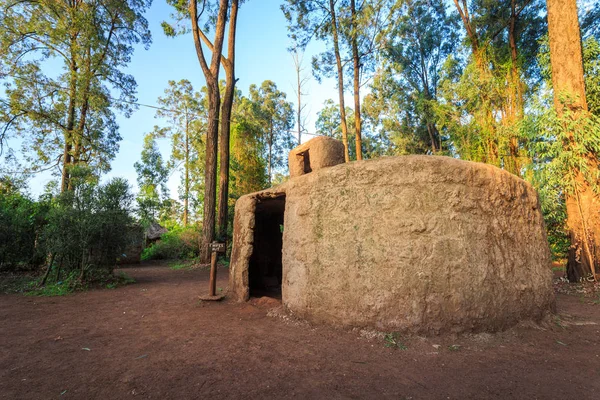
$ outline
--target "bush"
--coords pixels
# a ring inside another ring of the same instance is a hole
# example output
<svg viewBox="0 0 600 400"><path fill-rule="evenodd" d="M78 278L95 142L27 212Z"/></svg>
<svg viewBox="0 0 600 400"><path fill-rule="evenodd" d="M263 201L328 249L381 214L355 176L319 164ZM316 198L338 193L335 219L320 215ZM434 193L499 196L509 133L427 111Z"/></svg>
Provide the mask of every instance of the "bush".
<svg viewBox="0 0 600 400"><path fill-rule="evenodd" d="M9 270L24 269L39 266L44 262L44 251L38 240L40 232L44 225L50 202L43 200L36 202L21 193L8 182L5 178L1 178L0 184L0 270Z"/></svg>
<svg viewBox="0 0 600 400"><path fill-rule="evenodd" d="M133 199L126 180L115 178L103 186L84 180L76 181L73 190L61 194L56 200L48 215L48 221L42 236L51 263L57 261L58 271L62 268L68 274L75 270L79 271L79 279L83 280L86 273L98 270L112 271L117 259L125 250L129 242L129 226L133 221L130 212Z"/></svg>
<svg viewBox="0 0 600 400"><path fill-rule="evenodd" d="M196 258L199 253L199 242L200 238L198 228L190 226L191 227L176 227L161 236L160 240L152 244L142 252L142 260L173 259L189 259Z"/></svg>

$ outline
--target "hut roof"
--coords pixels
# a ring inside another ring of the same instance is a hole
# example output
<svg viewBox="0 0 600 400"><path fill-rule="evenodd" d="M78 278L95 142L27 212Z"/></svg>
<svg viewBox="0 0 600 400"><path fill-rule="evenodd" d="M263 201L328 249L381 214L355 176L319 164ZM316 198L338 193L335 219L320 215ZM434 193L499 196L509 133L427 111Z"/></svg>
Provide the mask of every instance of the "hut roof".
<svg viewBox="0 0 600 400"><path fill-rule="evenodd" d="M153 222L146 230L146 237L151 240L159 239L162 235L163 234L168 232L168 230L159 224L155 222Z"/></svg>

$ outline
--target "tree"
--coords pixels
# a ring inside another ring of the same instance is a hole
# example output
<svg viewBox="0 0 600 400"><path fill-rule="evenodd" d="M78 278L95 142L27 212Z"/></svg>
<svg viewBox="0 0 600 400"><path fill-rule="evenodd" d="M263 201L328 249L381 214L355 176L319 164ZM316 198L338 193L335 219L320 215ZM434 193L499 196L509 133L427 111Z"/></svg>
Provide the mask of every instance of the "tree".
<svg viewBox="0 0 600 400"><path fill-rule="evenodd" d="M168 0L166 1L175 8L174 18L177 25L173 25L163 22L162 26L167 36L173 36L191 31L193 36L197 57L205 78L208 97L208 120L206 134L205 189L203 207L202 240L200 255L201 262L208 262L210 257L208 245L214 238L215 234L217 157L218 153L218 137L221 97L219 86L219 75L228 13L230 4L229 0L202 1L199 8L198 0ZM209 48L211 56L209 64L203 48L203 36L209 37L206 33L214 27L214 37ZM187 25L183 27L179 26L185 21L191 21L191 28ZM201 27L202 17L206 17L206 23Z"/></svg>
<svg viewBox="0 0 600 400"><path fill-rule="evenodd" d="M227 56L221 55L221 62L226 74L226 82L224 91L223 102L221 106L221 122L220 127L221 133L219 137L219 158L220 162L219 169L219 186L218 215L217 219L218 223L218 236L220 236L221 240L225 240L227 233L229 178L231 118L232 112L235 87L237 80L235 77L235 43L237 27L237 19L239 8L239 0L232 0L229 15L229 29L227 41ZM214 45L201 29L199 33L205 45L212 51L214 51Z"/></svg>
<svg viewBox="0 0 600 400"><path fill-rule="evenodd" d="M305 94L302 90L308 81L308 78L302 75L304 69L302 65L304 52L297 48L292 49L292 56L296 77L296 87L295 91L297 102L296 109L298 144L299 146L302 142L302 133L307 132L305 127L306 123L305 117L302 116L307 105L302 103L302 99Z"/></svg>
<svg viewBox="0 0 600 400"><path fill-rule="evenodd" d="M349 161L348 129L344 96L344 72L348 73L352 82L354 102L354 122L356 157L359 161L362 157L362 123L360 89L366 80L365 73L372 71L374 56L378 50L378 37L390 21L394 5L389 2L373 1L363 1L357 4L355 0L315 0L309 1L287 0L282 9L287 20L291 38L298 47L303 49L314 38L325 42L327 47L326 51L313 58L313 73L318 80L323 76L337 79L342 135L342 140L344 144L346 161Z"/></svg>
<svg viewBox="0 0 600 400"><path fill-rule="evenodd" d="M600 264L600 218L597 211L600 204L600 198L595 190L597 183L598 163L597 148L591 148L583 143L586 139L582 126L589 118L585 91L580 30L577 12L577 3L573 0L547 0L548 16L548 25L552 82L554 93L554 105L564 133L562 142L565 152L571 155L572 160L568 166L565 183L567 220L571 243L567 268L568 278L574 282L591 274L596 280L596 272Z"/></svg>
<svg viewBox="0 0 600 400"><path fill-rule="evenodd" d="M256 110L257 116L262 129L262 140L266 144L267 152L267 173L269 186L271 186L271 180L273 176L274 168L280 167L285 164L285 156L284 149L291 149L292 145L292 137L290 132L293 127L293 107L291 103L286 101L286 94L278 90L274 82L267 80L262 83L259 88L252 84L249 89L249 94Z"/></svg>
<svg viewBox="0 0 600 400"><path fill-rule="evenodd" d="M222 103L221 119L220 154L218 220L218 233L222 240L226 239L227 233L229 192L230 145L231 119L234 97L235 87L237 80L235 77L235 43L238 11L239 7L238 0L232 0L229 19L228 50L227 57L222 56L222 63L226 73L226 84L223 105Z"/></svg>
<svg viewBox="0 0 600 400"><path fill-rule="evenodd" d="M466 33L465 43L470 53L464 64L457 56L448 61L444 69L444 79L440 84L441 103L436 111L441 126L450 132L462 158L493 164L514 174L520 175L527 160L523 153L526 145L519 135L519 125L523 119L525 107L524 95L540 78L535 58L544 29L542 1L517 0L508 2L490 2L486 0L455 0L454 4Z"/></svg>
<svg viewBox="0 0 600 400"><path fill-rule="evenodd" d="M354 108L356 151L356 160L362 160L362 148L361 125L360 92L361 56L360 58L358 44L359 18L355 2L355 0L350 0L350 38L353 66L353 86ZM363 2L364 5L367 2Z"/></svg>
<svg viewBox="0 0 600 400"><path fill-rule="evenodd" d="M191 173L203 161L202 136L202 131L204 124L201 118L204 117L205 111L202 106L202 99L200 93L195 92L190 82L184 79L178 82L169 81L169 86L165 91L165 97L158 97L158 103L162 108L156 111L157 118L165 118L169 121L169 125L165 127L155 127L153 135L158 138L170 137L172 144L171 159L173 163L180 163L183 168L182 198L184 202L182 222L184 226L188 226L190 203L192 190Z"/></svg>
<svg viewBox="0 0 600 400"><path fill-rule="evenodd" d="M438 131L435 107L442 65L447 56L453 53L457 47L457 23L455 15L448 15L444 1L409 0L400 2L394 11L398 14L393 17L396 22L381 39L386 46L380 57L381 65L373 80L370 94L366 96L365 102L368 114L377 121L377 126L393 135L399 153L438 153L442 147L442 134Z"/></svg>
<svg viewBox="0 0 600 400"><path fill-rule="evenodd" d="M340 47L339 18L339 8L334 0L286 0L286 4L282 5L282 9L287 20L291 38L299 49L304 49L314 37L324 41L331 46L331 52L327 52L320 56L324 61L319 62L318 58L313 58L313 68L318 80L323 68L318 64L323 64L327 67L322 72L329 76L333 71L331 67L335 62L335 74L337 79L340 113L340 122L342 133L342 140L345 150L345 161L349 163L348 136L348 130L346 118L346 110L344 96L344 73Z"/></svg>
<svg viewBox="0 0 600 400"><path fill-rule="evenodd" d="M315 123L316 134L334 138L338 140L342 139L343 134L340 123L340 109L333 99L327 99L317 114L317 119ZM345 113L348 117L349 132L347 132L348 138L351 139L355 134L354 116L353 111L350 107L346 107ZM355 157L356 152L355 141L349 140L348 143L348 153L350 158Z"/></svg>
<svg viewBox="0 0 600 400"><path fill-rule="evenodd" d="M0 32L0 45L1 73L9 79L0 117L5 124L1 132L12 132L25 138L31 170L39 170L50 164L61 165L62 192L70 188L70 169L79 164L89 165L100 171L109 170L109 162L115 155L120 138L111 108L117 108L129 116L136 86L134 78L122 72L130 60L134 44L141 42L148 47L151 39L143 14L150 5L150 0L114 1L110 0L80 1L17 1L1 0L0 5L0 17L3 28ZM44 72L49 63L60 61L65 72L55 77ZM114 92L118 98L113 100Z"/></svg>
<svg viewBox="0 0 600 400"><path fill-rule="evenodd" d="M233 125L231 151L232 158L231 181L231 190L232 198L236 199L246 194L262 190L268 187L268 181L266 159L265 155L267 151L264 139L264 126L260 115L257 115L257 107L250 99L243 97L236 101L237 106L234 113L235 117L235 121Z"/></svg>
<svg viewBox="0 0 600 400"><path fill-rule="evenodd" d="M138 210L141 219L144 224L154 222L158 219L160 210L168 199L169 194L166 186L170 172L168 167L164 161L158 148L153 134L147 134L144 138L143 149L141 153L141 160L134 164L137 174L137 180L139 191L137 198Z"/></svg>

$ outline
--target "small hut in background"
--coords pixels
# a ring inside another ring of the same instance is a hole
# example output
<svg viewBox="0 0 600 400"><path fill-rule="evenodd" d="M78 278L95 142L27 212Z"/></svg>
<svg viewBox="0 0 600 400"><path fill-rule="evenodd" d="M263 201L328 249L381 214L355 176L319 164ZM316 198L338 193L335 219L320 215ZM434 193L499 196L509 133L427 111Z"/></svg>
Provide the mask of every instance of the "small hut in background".
<svg viewBox="0 0 600 400"><path fill-rule="evenodd" d="M156 242L160 239L163 234L168 232L168 230L156 222L153 222L145 231L145 248L152 244Z"/></svg>

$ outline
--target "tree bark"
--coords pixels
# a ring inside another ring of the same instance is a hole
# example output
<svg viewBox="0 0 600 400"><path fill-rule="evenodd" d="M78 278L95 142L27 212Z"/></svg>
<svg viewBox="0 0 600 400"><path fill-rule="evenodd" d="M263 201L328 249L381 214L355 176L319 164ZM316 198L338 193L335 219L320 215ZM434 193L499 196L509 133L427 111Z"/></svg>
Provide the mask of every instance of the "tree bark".
<svg viewBox="0 0 600 400"><path fill-rule="evenodd" d="M268 146L268 187L272 187L272 158L273 136L273 131L272 122L270 125L269 135Z"/></svg>
<svg viewBox="0 0 600 400"><path fill-rule="evenodd" d="M231 117L236 83L235 72L235 44L238 8L238 0L232 0L229 23L228 44L228 53L227 58L222 58L222 62L226 75L226 84L221 114L220 159L219 193L218 216L218 235L221 240L227 240L229 179L230 155L230 137Z"/></svg>
<svg viewBox="0 0 600 400"><path fill-rule="evenodd" d="M516 40L516 24L518 17L516 9L516 0L511 0L511 14L508 28L511 63L508 82L509 85L508 90L508 125L515 130L517 122L521 120L523 116L524 106L522 86L519 69L518 58L518 52ZM519 158L519 139L513 132L509 138L509 154L507 162L505 162L505 170L519 176L521 175L521 164Z"/></svg>
<svg viewBox="0 0 600 400"><path fill-rule="evenodd" d="M70 65L69 101L68 110L66 129L64 137L63 164L61 186L61 193L68 190L70 179L70 172L69 170L72 162L71 157L73 134L75 123L75 103L77 91L77 65L75 60L74 49L75 44L73 38L71 42L72 51Z"/></svg>
<svg viewBox="0 0 600 400"><path fill-rule="evenodd" d="M340 112L342 135L342 139L344 146L344 154L346 163L350 161L349 155L348 136L348 131L347 127L344 96L343 71L339 46L339 42L337 20L335 8L335 0L329 0L333 39L334 50L336 61L338 81L338 88Z"/></svg>
<svg viewBox="0 0 600 400"><path fill-rule="evenodd" d="M566 106L561 100L562 95L569 95L572 102L568 106L575 119L583 116L587 111L583 70L581 38L577 10L576 0L547 0L549 38L553 88L554 92L554 105L559 116L563 115ZM576 171L574 184L575 188L574 193L566 193L567 223L571 242L567 267L567 274L570 281L577 281L591 274L596 280L596 273L600 256L598 246L600 242L600 217L598 213L600 206L600 198L594 192L581 171ZM588 168L593 172L597 171L598 159L595 154L589 154L587 158ZM567 133L568 146L577 146L573 133Z"/></svg>
<svg viewBox="0 0 600 400"><path fill-rule="evenodd" d="M218 82L227 13L229 6L229 0L220 0L218 13L215 28L215 37L214 44L211 50L212 55L210 67L207 62L202 47L202 35L199 23L198 7L197 0L190 0L189 7L192 29L197 56L205 77L207 86L209 107L206 140L205 185L203 212L202 234L200 248L200 262L207 263L210 258L209 245L215 237L216 179L218 147L218 138L220 103L220 94Z"/></svg>
<svg viewBox="0 0 600 400"><path fill-rule="evenodd" d="M360 86L360 59L358 49L357 31L358 31L355 0L351 0L351 41L353 64L353 75L354 97L355 130L356 154L356 160L362 160L362 147L361 124Z"/></svg>
<svg viewBox="0 0 600 400"><path fill-rule="evenodd" d="M184 167L185 171L184 184L184 204L183 223L184 227L188 227L189 217L189 181L190 183L189 174L189 155L190 151L189 142L189 134L190 136L189 127L189 123L188 119L187 110L186 111L186 117L185 140L185 156Z"/></svg>

